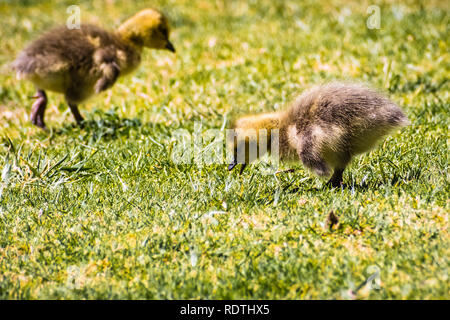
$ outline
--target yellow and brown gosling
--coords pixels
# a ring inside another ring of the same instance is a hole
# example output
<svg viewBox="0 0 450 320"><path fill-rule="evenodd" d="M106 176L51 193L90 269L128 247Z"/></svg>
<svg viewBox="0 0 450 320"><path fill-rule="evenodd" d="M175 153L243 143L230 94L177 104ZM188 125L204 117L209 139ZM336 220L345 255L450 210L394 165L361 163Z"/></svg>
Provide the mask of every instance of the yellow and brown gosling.
<svg viewBox="0 0 450 320"><path fill-rule="evenodd" d="M259 134L249 134L249 131L257 132L261 129L266 129L268 146L271 144L271 130L278 129L280 160L290 160L297 155L306 167L322 177L329 176L333 172L328 184L334 187L341 186L343 173L353 156L367 151L374 147L378 141L392 130L408 124L408 119L399 107L393 102L381 94L362 85L341 83L336 82L312 88L300 95L286 111L244 117L237 120L234 125L236 137L232 144L234 151L234 160L227 169L232 170L238 163L242 163L241 173L246 165L262 154L249 157L249 146L251 142L259 146ZM239 157L244 161L238 161L238 154L245 150L245 157ZM270 153L270 148L261 148L263 151L267 149Z"/></svg>
<svg viewBox="0 0 450 320"><path fill-rule="evenodd" d="M45 129L44 115L47 102L46 90L63 93L77 124L81 123L83 119L78 109L78 104L95 94L110 88L120 76L127 74L136 69L140 62L143 48L164 49L175 52L173 45L169 40L169 25L165 15L154 9L144 9L124 22L114 33L96 26L87 24L81 24L79 29L70 29L65 26L58 27L47 32L33 42L19 54L12 66L16 71L18 79L27 79L34 83L37 89L31 115L32 123Z"/></svg>

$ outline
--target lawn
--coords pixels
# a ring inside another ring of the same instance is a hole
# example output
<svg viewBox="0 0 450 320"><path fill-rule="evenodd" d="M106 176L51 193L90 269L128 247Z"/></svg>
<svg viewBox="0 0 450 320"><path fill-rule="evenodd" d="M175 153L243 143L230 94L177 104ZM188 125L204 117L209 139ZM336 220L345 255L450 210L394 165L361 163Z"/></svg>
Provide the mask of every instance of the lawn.
<svg viewBox="0 0 450 320"><path fill-rule="evenodd" d="M48 93L47 132L30 124L29 116L34 90L32 83L18 81L8 65L22 48L43 31L67 20L66 8L74 1L0 1L2 49L0 53L0 299L449 299L449 105L449 1L305 1L221 1L191 0L150 2L168 15L173 31L170 37L178 53L146 50L141 67L130 76L120 79L111 89L87 101L79 109L88 121L84 129L77 128L62 95ZM224 130L236 116L282 109L302 91L314 85L336 79L363 82L385 91L406 113L412 124L390 135L376 149L355 159L344 175L345 189L331 189L299 163L280 167L296 171L265 176L261 163L250 166L242 175L227 171L227 164L176 163L174 156L180 130L193 135L196 128ZM147 5L148 1L79 1L82 22L91 22L111 28ZM374 3L380 10L380 28L368 29L368 7ZM339 219L335 224L327 223L331 212Z"/></svg>

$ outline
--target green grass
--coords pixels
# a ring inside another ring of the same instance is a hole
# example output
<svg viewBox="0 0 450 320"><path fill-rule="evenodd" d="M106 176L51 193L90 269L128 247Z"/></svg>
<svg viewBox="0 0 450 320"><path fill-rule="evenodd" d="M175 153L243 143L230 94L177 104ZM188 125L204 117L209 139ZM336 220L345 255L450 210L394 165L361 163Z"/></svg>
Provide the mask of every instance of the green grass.
<svg viewBox="0 0 450 320"><path fill-rule="evenodd" d="M52 129L50 134L30 125L29 115L34 89L31 83L17 81L7 65L26 44L44 30L66 21L66 7L74 1L0 1L2 49L0 53L0 140L0 298L7 299L83 298L90 299L142 298L161 299L449 299L449 104L449 16L445 1L409 1L401 3L374 1L381 8L381 30L366 28L368 1L325 1L188 1L152 1L152 5L165 11L173 26L172 40L178 53L147 51L138 72L120 81L110 90L86 102L80 110L89 121L85 129L76 128L62 96L50 93L46 121ZM406 112L412 124L390 136L376 149L356 159L343 176L349 188L332 190L322 187L324 183L298 164L295 172L264 176L256 164L240 175L226 171L226 165L198 166L194 164L176 165L171 159L175 130L184 129L194 132L194 121L202 122L204 130L220 127L238 115L282 108L307 87L334 79L361 81L386 91ZM83 20L111 27L147 5L147 1L79 1ZM379 267L379 290L361 285ZM329 229L326 222L331 210L339 217L339 224Z"/></svg>

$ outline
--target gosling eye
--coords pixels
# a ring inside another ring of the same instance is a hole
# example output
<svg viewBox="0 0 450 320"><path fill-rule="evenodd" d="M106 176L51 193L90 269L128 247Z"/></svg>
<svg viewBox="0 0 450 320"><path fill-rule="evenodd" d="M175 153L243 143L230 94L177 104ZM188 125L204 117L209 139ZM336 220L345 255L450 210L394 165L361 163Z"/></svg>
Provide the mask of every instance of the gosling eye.
<svg viewBox="0 0 450 320"><path fill-rule="evenodd" d="M161 27L159 30L163 37L166 39L168 38L168 29L165 27Z"/></svg>

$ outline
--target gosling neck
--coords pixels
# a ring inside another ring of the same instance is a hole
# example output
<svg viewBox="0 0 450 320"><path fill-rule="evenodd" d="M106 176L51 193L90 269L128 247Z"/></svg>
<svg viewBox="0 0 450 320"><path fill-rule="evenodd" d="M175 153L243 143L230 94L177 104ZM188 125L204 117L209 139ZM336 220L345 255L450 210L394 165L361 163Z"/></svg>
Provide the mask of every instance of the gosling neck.
<svg viewBox="0 0 450 320"><path fill-rule="evenodd" d="M272 128L266 128L271 130L276 129L278 130L278 153L281 160L289 160L295 156L296 152L291 143L290 142L290 135L289 130L293 129L289 125L289 112L278 112L272 113L267 115L267 119L271 120L268 122L269 126L272 125Z"/></svg>
<svg viewBox="0 0 450 320"><path fill-rule="evenodd" d="M267 151L271 152L278 147L278 153L281 157L283 150L283 145L286 135L284 127L285 117L285 113L281 112L275 112L271 113L267 113L259 115L254 117L251 127L258 132L258 147L260 142L259 130L263 129L266 130L267 136ZM276 136L277 141L273 140Z"/></svg>
<svg viewBox="0 0 450 320"><path fill-rule="evenodd" d="M138 67L141 61L141 57L143 46L129 37L129 34L123 32L120 28L116 33L116 35L122 44L123 48L123 54L119 57L121 66L121 74L123 75L129 73Z"/></svg>

